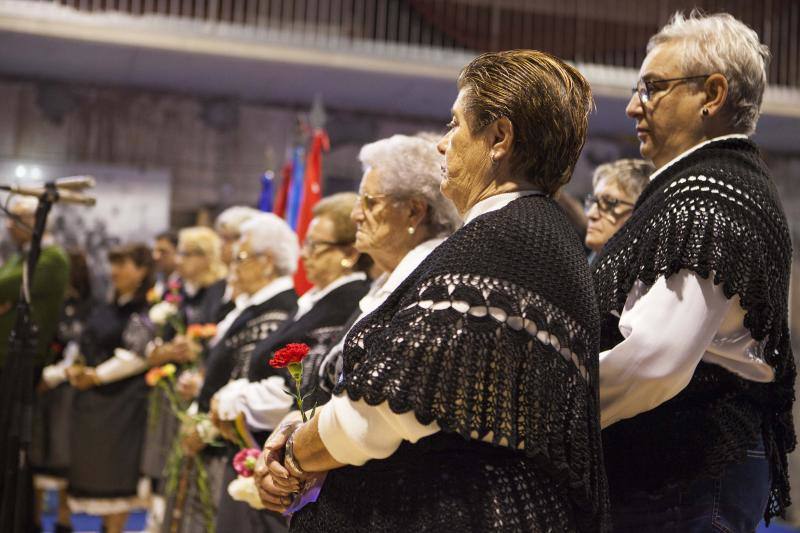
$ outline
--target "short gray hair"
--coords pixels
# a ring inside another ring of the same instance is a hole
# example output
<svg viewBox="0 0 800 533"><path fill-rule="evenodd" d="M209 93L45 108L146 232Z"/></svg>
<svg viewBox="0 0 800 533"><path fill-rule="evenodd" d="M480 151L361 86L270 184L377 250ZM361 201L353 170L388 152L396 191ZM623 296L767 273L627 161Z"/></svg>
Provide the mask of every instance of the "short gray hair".
<svg viewBox="0 0 800 533"><path fill-rule="evenodd" d="M399 196L422 196L428 203L428 216L426 223L434 235L449 235L461 226L462 221L454 205L441 194L440 187L443 177L443 156L439 153L434 141L418 136L408 136L399 134L363 146L359 154L359 158L365 170L373 168L378 170L383 192Z"/></svg>
<svg viewBox="0 0 800 533"><path fill-rule="evenodd" d="M254 253L263 253L268 254L275 266L277 272L281 275L291 275L296 271L299 257L299 250L298 237L285 221L272 213L259 212L245 222L239 229L241 235L239 243L249 238L250 247Z"/></svg>
<svg viewBox="0 0 800 533"><path fill-rule="evenodd" d="M255 216L262 212L252 207L244 206L232 206L221 212L217 217L215 223L215 229L217 232L224 231L230 231L234 233L240 233L243 224Z"/></svg>
<svg viewBox="0 0 800 533"><path fill-rule="evenodd" d="M763 95L767 82L766 68L770 58L770 52L766 45L761 44L755 31L729 14L721 13L707 16L694 9L687 18L680 12L676 12L665 26L649 40L647 47L648 54L655 47L668 42L679 42L683 48L683 67L686 75L698 75L720 73L726 77L728 84L728 96L725 106L731 113L731 126L734 131L750 134L754 132L759 117Z"/></svg>
<svg viewBox="0 0 800 533"><path fill-rule="evenodd" d="M655 169L653 165L645 160L637 159L621 159L615 161L603 164L596 168L593 175L593 188L596 188L601 181L606 180L610 183L616 183L627 195L631 196L634 200L638 198L642 191L649 181L649 177Z"/></svg>

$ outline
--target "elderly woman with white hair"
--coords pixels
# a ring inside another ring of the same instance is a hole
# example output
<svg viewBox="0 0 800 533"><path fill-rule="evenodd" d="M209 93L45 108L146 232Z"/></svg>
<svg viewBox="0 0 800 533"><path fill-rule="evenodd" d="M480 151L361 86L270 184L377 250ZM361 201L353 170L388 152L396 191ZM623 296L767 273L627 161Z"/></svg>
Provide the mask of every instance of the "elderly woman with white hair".
<svg viewBox="0 0 800 533"><path fill-rule="evenodd" d="M317 394L314 377L315 362L327 352L370 287L363 269L368 264L354 246L356 225L349 217L357 201L355 193L339 193L323 199L315 205L302 252L307 279L314 285L298 301L298 310L273 333L262 339L250 354L249 368L246 373L233 373L232 381L217 393L212 402L213 417L223 426L228 425L241 413L258 444L262 445L271 432L293 407L293 400L284 391L291 386L292 378L287 371L272 368L268 363L275 351L290 343L303 343L309 346L311 352L304 362L303 395L307 395L306 405L313 405ZM259 513L248 508L246 504L234 501L224 489L216 523L217 531L236 531L242 533L286 530L285 521L266 512ZM229 461L223 488L237 477ZM230 458L238 450L230 448Z"/></svg>
<svg viewBox="0 0 800 533"><path fill-rule="evenodd" d="M411 136L395 135L366 145L361 150L359 156L364 172L359 189L360 193L351 213L351 218L355 225L354 245L357 250L370 256L382 273L373 283L371 291L360 300L355 315L347 322L350 327L371 314L394 292L431 252L461 225L461 218L452 203L443 196L440 189L443 176L441 170L443 159L438 152L434 141L426 135ZM272 487L273 479L266 465L280 473L286 473L279 461L287 437L299 425L299 417L290 417L281 423L266 444L265 449L270 455L262 455L256 476L263 487ZM331 393L341 370L345 336L341 335L337 343L323 358L312 365L317 375L312 382L319 392ZM268 508L275 510L280 507L272 496L267 496L262 487L262 499Z"/></svg>
<svg viewBox="0 0 800 533"><path fill-rule="evenodd" d="M258 342L273 332L294 313L297 305L297 296L293 288L292 276L296 269L299 252L296 235L282 219L270 213L259 213L240 226L240 237L233 251L232 278L239 293L235 308L217 325L217 334L211 341L210 353L206 360L205 378L197 401L200 411L208 411L209 401L213 394L232 377L237 377L247 373L253 349ZM206 446L211 436L204 433L201 427L183 426L182 431L182 446L189 458L200 453L206 468L210 493L216 512L227 454L226 448ZM195 483L190 483L181 503L172 494L167 506L164 530L172 533L206 531L210 525Z"/></svg>
<svg viewBox="0 0 800 533"><path fill-rule="evenodd" d="M760 519L780 515L789 503L787 456L796 443L791 411L795 366L789 340L787 308L791 245L787 223L769 171L749 135L754 132L765 86L768 51L753 30L726 13L704 16L694 12L688 18L678 13L652 38L626 113L635 121L642 155L657 167L627 223L606 246L593 267L603 321L600 384L604 449L615 531L754 531Z"/></svg>

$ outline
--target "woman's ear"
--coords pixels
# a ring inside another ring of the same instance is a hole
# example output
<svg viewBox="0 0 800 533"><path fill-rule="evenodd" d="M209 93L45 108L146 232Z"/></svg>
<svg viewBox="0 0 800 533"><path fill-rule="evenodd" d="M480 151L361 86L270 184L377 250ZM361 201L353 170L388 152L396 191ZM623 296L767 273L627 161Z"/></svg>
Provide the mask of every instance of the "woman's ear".
<svg viewBox="0 0 800 533"><path fill-rule="evenodd" d="M408 211L409 221L409 226L417 229L427 216L428 208L427 202L418 196L413 196L408 199L406 203Z"/></svg>
<svg viewBox="0 0 800 533"><path fill-rule="evenodd" d="M722 74L716 73L709 76L706 80L704 85L704 89L706 96L703 108L703 114L706 116L713 116L719 113L723 108L728 96L728 83L726 78Z"/></svg>
<svg viewBox="0 0 800 533"><path fill-rule="evenodd" d="M498 162L509 156L514 140L514 130L513 125L509 119L505 117L501 117L488 126L487 131L490 136L490 157L493 162Z"/></svg>

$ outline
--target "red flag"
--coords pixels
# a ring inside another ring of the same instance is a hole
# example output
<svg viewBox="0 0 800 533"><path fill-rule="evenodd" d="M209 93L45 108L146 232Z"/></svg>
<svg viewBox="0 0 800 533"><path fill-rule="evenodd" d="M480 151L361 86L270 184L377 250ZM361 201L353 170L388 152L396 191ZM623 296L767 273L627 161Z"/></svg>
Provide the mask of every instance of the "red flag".
<svg viewBox="0 0 800 533"><path fill-rule="evenodd" d="M292 168L292 163L290 158L283 166L281 170L281 182L275 198L275 202L273 208L273 213L281 218L285 218L285 213L288 194L291 182Z"/></svg>
<svg viewBox="0 0 800 533"><path fill-rule="evenodd" d="M300 244L304 242L308 227L313 216L312 211L314 206L321 198L322 162L322 152L330 149L329 138L323 129L316 129L313 135L311 146L307 157L304 180L304 187L296 231ZM301 295L308 290L311 286L305 276L302 259L294 278L296 292Z"/></svg>

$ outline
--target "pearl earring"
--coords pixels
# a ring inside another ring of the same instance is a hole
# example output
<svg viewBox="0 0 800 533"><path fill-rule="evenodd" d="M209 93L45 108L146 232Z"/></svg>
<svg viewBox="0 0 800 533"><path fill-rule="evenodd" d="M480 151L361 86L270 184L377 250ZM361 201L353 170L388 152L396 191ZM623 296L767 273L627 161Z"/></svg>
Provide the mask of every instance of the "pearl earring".
<svg viewBox="0 0 800 533"><path fill-rule="evenodd" d="M340 262L340 265L344 268L349 268L353 266L353 263L350 261L346 259L342 259Z"/></svg>
<svg viewBox="0 0 800 533"><path fill-rule="evenodd" d="M409 226L407 230L409 235L413 235L415 232L415 228L413 226Z"/></svg>

